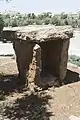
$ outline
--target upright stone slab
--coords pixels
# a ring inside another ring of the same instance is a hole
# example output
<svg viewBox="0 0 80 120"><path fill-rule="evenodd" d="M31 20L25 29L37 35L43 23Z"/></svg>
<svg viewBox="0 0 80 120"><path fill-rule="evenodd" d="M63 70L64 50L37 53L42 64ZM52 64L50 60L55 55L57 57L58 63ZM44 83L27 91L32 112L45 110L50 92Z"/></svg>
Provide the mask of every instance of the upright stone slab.
<svg viewBox="0 0 80 120"><path fill-rule="evenodd" d="M70 39L66 39L68 40L63 40L62 46L61 49L61 54L60 58L61 56L60 62L60 66L59 79L62 80L65 78L67 70L67 66L68 58L68 51L69 47Z"/></svg>
<svg viewBox="0 0 80 120"><path fill-rule="evenodd" d="M33 55L35 62L36 68L35 75L35 79L34 80L35 84L37 84L38 86L40 79L41 67L42 67L41 64L41 47L40 46L36 44L33 51L34 51L34 57Z"/></svg>
<svg viewBox="0 0 80 120"><path fill-rule="evenodd" d="M26 79L27 77L28 72L30 63L31 63L33 56L33 45L23 41L16 41L13 43L13 47L15 51L16 57L17 66L19 73L19 83L24 84L28 84L28 80Z"/></svg>

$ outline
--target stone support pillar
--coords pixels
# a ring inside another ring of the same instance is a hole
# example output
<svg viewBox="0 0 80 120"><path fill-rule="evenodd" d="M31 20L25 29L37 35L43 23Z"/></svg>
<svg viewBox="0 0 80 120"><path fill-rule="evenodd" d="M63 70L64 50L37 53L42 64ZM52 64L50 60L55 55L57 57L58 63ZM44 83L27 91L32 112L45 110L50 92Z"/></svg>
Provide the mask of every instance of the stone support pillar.
<svg viewBox="0 0 80 120"><path fill-rule="evenodd" d="M34 80L35 84L37 84L38 85L40 81L40 77L41 69L41 47L37 44L36 44L33 51L34 51L34 55L36 68L35 75L35 82Z"/></svg>
<svg viewBox="0 0 80 120"><path fill-rule="evenodd" d="M24 41L16 41L13 43L13 47L15 51L16 57L17 66L19 73L19 82L22 84L27 84L28 86L28 80L26 80L26 77L28 73L30 63L32 62L33 54L33 45Z"/></svg>
<svg viewBox="0 0 80 120"><path fill-rule="evenodd" d="M60 67L60 72L59 76L60 80L63 80L65 78L67 70L67 66L68 56L68 52L69 44L70 40L69 39L67 40L63 40L62 46L61 49L61 54Z"/></svg>

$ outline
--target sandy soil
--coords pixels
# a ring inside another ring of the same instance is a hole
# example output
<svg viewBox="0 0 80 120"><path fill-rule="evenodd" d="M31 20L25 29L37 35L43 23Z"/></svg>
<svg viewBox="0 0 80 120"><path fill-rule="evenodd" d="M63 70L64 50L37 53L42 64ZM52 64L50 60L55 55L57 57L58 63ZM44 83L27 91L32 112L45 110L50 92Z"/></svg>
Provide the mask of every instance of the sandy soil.
<svg viewBox="0 0 80 120"><path fill-rule="evenodd" d="M64 81L64 85L63 86L54 88L55 87L49 88L47 90L43 90L36 86L35 87L33 78L34 74L34 70L35 69L31 69L29 77L29 86L27 89L25 86L21 86L17 84L17 73L18 73L16 64L15 59L11 59L10 57L2 58L0 58L0 120L69 120L69 118L71 115L80 116L80 83L79 72L80 72L79 68L70 64L68 64L68 68L67 75ZM32 67L34 68L34 66Z"/></svg>

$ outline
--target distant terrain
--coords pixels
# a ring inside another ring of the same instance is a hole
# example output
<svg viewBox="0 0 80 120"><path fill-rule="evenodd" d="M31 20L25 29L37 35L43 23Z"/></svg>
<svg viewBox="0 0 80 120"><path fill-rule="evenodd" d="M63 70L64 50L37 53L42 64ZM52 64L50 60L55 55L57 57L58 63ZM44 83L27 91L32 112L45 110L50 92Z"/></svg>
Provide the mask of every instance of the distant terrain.
<svg viewBox="0 0 80 120"><path fill-rule="evenodd" d="M79 11L76 13L67 13L63 12L59 14L57 14L50 12L45 12L37 14L34 13L22 14L18 12L12 11L8 11L1 13L0 17L0 25L3 24L4 21L4 26L7 27L12 26L10 27L23 26L36 24L39 25L45 24L46 25L50 24L58 26L61 25L70 25L74 28L80 28L80 11ZM3 20L1 20L2 17Z"/></svg>

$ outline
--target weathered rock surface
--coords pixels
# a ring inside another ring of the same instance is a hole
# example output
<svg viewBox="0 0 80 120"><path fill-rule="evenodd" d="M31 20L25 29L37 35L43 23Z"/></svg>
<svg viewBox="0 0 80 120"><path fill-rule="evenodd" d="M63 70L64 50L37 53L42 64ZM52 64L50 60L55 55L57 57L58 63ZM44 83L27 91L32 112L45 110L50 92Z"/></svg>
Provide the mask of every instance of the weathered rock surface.
<svg viewBox="0 0 80 120"><path fill-rule="evenodd" d="M31 44L25 43L24 41L20 42L19 41L15 41L13 44L13 47L15 51L16 56L17 68L18 68L20 81L18 82L22 84L23 82L23 84L27 84L28 86L28 81L26 80L29 69L29 66L32 61L33 55L33 45Z"/></svg>
<svg viewBox="0 0 80 120"><path fill-rule="evenodd" d="M10 40L24 40L36 42L38 43L39 42L43 42L51 40L66 39L71 38L73 35L73 31L71 27L72 26L62 26L46 25L30 25L25 27L21 27L5 28L3 30L3 37L7 38L8 40L12 39Z"/></svg>

